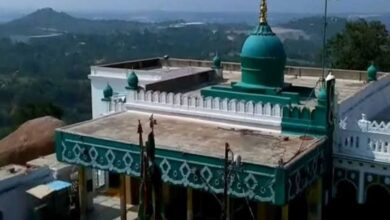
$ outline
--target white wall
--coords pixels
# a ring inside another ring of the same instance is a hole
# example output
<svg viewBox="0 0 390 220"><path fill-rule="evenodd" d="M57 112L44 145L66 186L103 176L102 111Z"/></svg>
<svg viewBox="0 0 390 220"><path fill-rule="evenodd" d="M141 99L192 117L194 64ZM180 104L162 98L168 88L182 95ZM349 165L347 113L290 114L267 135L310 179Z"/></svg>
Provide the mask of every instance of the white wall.
<svg viewBox="0 0 390 220"><path fill-rule="evenodd" d="M363 113L366 114L368 119L371 119L384 110L390 107L390 74L382 77L377 81L371 82L366 85L363 89L353 96L340 103L339 110L339 119L342 120L347 118L348 129L359 130L356 121L361 119Z"/></svg>
<svg viewBox="0 0 390 220"><path fill-rule="evenodd" d="M92 109L92 117L95 118L99 117L102 114L107 112L108 110L108 103L103 101L102 100L103 96L103 92L108 82L113 89L114 93L127 94L128 91L126 90L127 82L125 76L122 77L124 78L108 78L97 76L92 76L92 75L89 77L91 81L91 87Z"/></svg>

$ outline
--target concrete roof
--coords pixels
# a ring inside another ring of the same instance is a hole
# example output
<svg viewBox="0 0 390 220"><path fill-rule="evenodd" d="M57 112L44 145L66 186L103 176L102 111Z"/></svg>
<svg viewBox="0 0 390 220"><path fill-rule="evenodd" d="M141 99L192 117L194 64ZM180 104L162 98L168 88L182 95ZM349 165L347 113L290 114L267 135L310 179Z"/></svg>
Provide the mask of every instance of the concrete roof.
<svg viewBox="0 0 390 220"><path fill-rule="evenodd" d="M343 79L336 79L336 93L339 103L341 103L345 100L362 90L366 85L364 81ZM290 83L294 86L313 88L315 87L320 77L306 76L285 75L285 82ZM241 72L235 71L224 71L224 77L225 81L220 83L221 84L230 85L231 82L237 82L241 80ZM314 96L314 98L301 103L310 107L314 107L316 104L316 100ZM193 95L200 96L200 91L204 88L203 84L202 87L186 93L185 94L189 95ZM319 87L318 85L314 95L318 92Z"/></svg>
<svg viewBox="0 0 390 220"><path fill-rule="evenodd" d="M0 181L14 177L22 174L26 173L27 169L26 167L18 165L12 164L2 167L0 167Z"/></svg>
<svg viewBox="0 0 390 220"><path fill-rule="evenodd" d="M322 138L306 140L302 140L298 137L289 137L287 140L282 137L253 130L213 122L211 123L205 120L155 114L154 117L157 121L155 128L155 135L157 148L159 148L193 154L224 158L224 151L225 143L228 142L232 150L237 154L241 155L244 162L269 166L277 166L280 158L286 163L318 146L323 140ZM149 131L149 114L135 111L129 111L111 115L97 119L66 127L58 130L83 136L88 136L128 143L138 144L138 136L137 132L138 120L141 120L144 130L144 139Z"/></svg>
<svg viewBox="0 0 390 220"><path fill-rule="evenodd" d="M33 160L27 162L28 167L29 166L36 167L43 167L47 166L49 169L54 170L60 170L67 167L71 166L71 165L57 161L56 154L51 154L49 155L40 157Z"/></svg>

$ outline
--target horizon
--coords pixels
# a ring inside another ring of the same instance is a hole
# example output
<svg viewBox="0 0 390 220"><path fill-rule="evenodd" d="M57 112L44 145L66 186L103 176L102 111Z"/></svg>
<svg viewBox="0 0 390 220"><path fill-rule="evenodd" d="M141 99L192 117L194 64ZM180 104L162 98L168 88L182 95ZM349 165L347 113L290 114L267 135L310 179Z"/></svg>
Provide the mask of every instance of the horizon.
<svg viewBox="0 0 390 220"><path fill-rule="evenodd" d="M225 4L215 1L209 2L206 0L199 0L195 1L187 0L153 0L153 3L148 0L143 1L139 0L134 0L131 2L124 0L113 0L109 2L101 0L84 0L82 2L75 0L69 0L62 2L47 0L19 0L16 2L8 0L4 0L0 2L0 11L11 13L12 12L27 13L44 8L52 8L57 11L70 12L81 12L86 13L93 12L97 13L102 12L108 12L129 13L157 11L168 12L187 12L191 13L198 12L205 12L209 13L216 12L238 13L255 12L259 10L253 10L254 7L258 7L260 0L251 0L243 2L239 0L225 0ZM367 14L390 13L390 1L386 0L328 0L330 14L346 13L355 14ZM276 13L307 14L323 14L324 0L273 0L268 2L270 14ZM290 4L286 1L294 2L294 4ZM94 8L91 7L92 1L93 1Z"/></svg>

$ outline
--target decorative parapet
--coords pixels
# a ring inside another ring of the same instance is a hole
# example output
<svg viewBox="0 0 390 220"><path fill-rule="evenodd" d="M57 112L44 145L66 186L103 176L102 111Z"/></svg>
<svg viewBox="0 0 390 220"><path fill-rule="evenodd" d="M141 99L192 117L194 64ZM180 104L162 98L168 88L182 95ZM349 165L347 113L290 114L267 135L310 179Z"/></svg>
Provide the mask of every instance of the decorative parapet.
<svg viewBox="0 0 390 220"><path fill-rule="evenodd" d="M334 148L334 152L337 154L341 154L375 161L382 162L390 163L390 123L383 122L371 121L367 120L366 115L362 114L362 119L357 122L360 130L345 130L339 129L338 140L337 144Z"/></svg>
<svg viewBox="0 0 390 220"><path fill-rule="evenodd" d="M360 128L362 132L377 133L382 134L386 134L390 135L390 122L386 122L382 121L381 122L373 121L368 121L365 114L362 114L362 119L358 121L359 128Z"/></svg>
<svg viewBox="0 0 390 220"><path fill-rule="evenodd" d="M285 107L283 110L283 118L282 127L283 131L292 133L315 134L326 134L327 130L326 119L326 109L322 107L318 107L318 106L314 109L310 109L306 107L299 107L295 106L293 107Z"/></svg>
<svg viewBox="0 0 390 220"><path fill-rule="evenodd" d="M249 124L259 124L278 127L280 129L282 117L282 106L278 104L263 103L259 102L245 101L234 99L223 99L216 97L189 96L178 93L178 94L155 91L147 91L142 90L138 91L129 91L126 106L127 104L128 109L140 109L167 113L187 115L197 117L201 117L211 119L231 121Z"/></svg>
<svg viewBox="0 0 390 220"><path fill-rule="evenodd" d="M104 116L115 113L120 112L125 110L126 97L125 95L115 94L108 100L106 102L107 107L106 108L106 112L105 112L100 116Z"/></svg>

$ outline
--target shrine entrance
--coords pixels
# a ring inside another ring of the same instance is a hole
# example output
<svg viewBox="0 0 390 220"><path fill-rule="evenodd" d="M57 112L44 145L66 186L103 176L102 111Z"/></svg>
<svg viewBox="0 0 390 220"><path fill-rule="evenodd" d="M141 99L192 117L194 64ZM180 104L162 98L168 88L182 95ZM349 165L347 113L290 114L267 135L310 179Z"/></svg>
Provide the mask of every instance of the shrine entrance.
<svg viewBox="0 0 390 220"><path fill-rule="evenodd" d="M370 187L369 187L366 193L366 202L364 205L364 215L365 219L385 219L385 216L389 215L388 214L388 209L390 206L390 192L384 187L380 185L374 185Z"/></svg>
<svg viewBox="0 0 390 220"><path fill-rule="evenodd" d="M351 182L347 181L340 181L337 185L335 198L331 202L328 208L328 213L326 213L325 219L361 219L362 205L358 205L357 200L357 191L355 186Z"/></svg>

